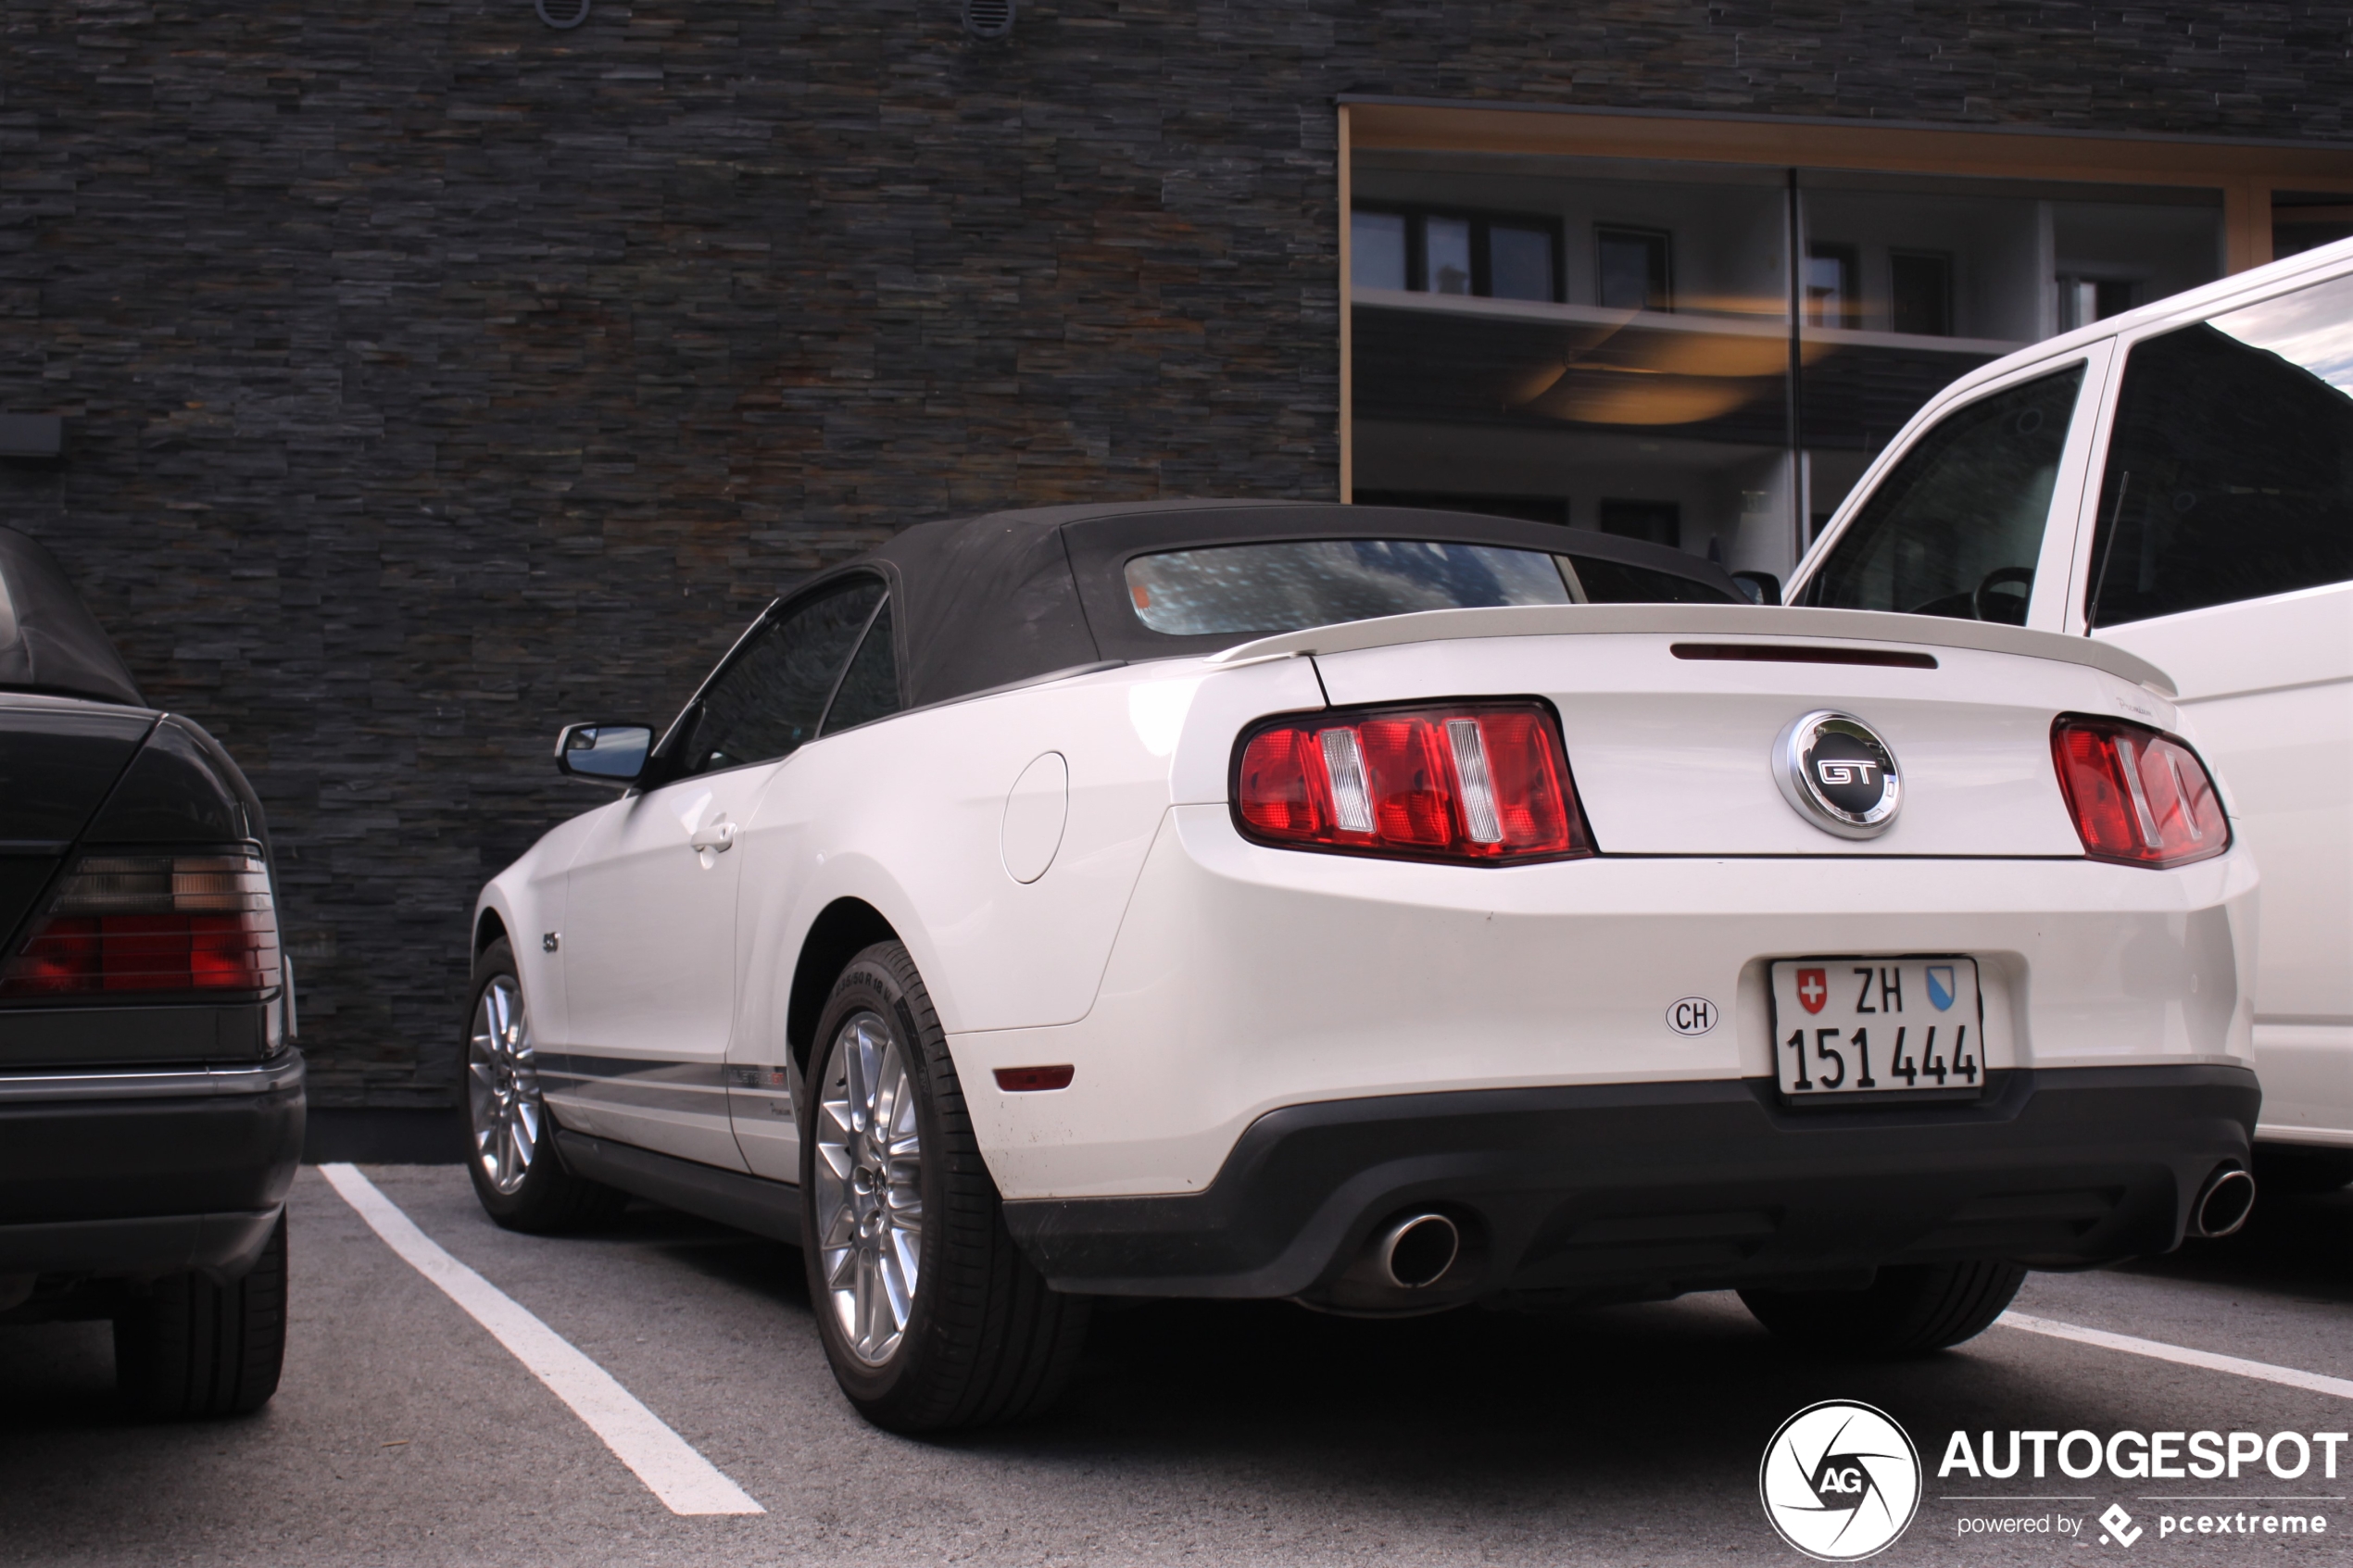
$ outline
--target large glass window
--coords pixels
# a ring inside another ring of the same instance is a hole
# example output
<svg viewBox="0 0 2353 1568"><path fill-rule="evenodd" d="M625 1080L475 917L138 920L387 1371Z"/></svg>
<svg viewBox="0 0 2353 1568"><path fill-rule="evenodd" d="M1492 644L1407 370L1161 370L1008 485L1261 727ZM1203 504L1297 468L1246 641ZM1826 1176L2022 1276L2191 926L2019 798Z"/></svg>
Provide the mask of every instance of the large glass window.
<svg viewBox="0 0 2353 1568"><path fill-rule="evenodd" d="M2127 358L2103 483L2086 608L2091 625L2105 626L2353 580L2353 280L2334 279L2141 342Z"/></svg>
<svg viewBox="0 0 2353 1568"><path fill-rule="evenodd" d="M1810 584L1806 602L1829 608L1887 610L2023 624L2059 463L2084 371L2080 361L2066 369L1987 395L1949 412L1919 437L1866 502Z"/></svg>
<svg viewBox="0 0 2353 1568"><path fill-rule="evenodd" d="M1355 291L1353 334L1354 495L1535 518L1668 544L1727 565L1785 555L1789 519L1789 281L1783 263L1790 220L1784 171L1637 160L1481 158L1360 153L1353 166L1355 283L1370 277L1365 224L1371 219L1459 211L1495 214L1486 232L1491 277L1501 279L1504 213L1533 232L1540 218L1556 237L1557 293L1498 306L1457 304L1416 275L1407 293ZM1391 232L1391 248L1408 244L1411 223Z"/></svg>
<svg viewBox="0 0 2353 1568"><path fill-rule="evenodd" d="M1405 149L1391 136L1359 142L1352 159L1352 493L1530 517L1671 544L1728 567L1784 574L1886 445L1929 398L1957 377L2028 344L2218 278L2224 268L2223 188L1758 166L1738 161L1740 132L1725 131L1726 161ZM2298 235L2353 216L2353 198L2309 193ZM1512 225L1528 237L1529 260L1505 263Z"/></svg>
<svg viewBox="0 0 2353 1568"><path fill-rule="evenodd" d="M1809 308L1802 322L1800 418L1795 433L1805 519L1800 544L1811 542L1881 450L1928 398L1958 376L2018 347L2211 281L2221 274L2221 192L1801 169L1794 178L1800 228L1813 258L1839 258L1841 317Z"/></svg>

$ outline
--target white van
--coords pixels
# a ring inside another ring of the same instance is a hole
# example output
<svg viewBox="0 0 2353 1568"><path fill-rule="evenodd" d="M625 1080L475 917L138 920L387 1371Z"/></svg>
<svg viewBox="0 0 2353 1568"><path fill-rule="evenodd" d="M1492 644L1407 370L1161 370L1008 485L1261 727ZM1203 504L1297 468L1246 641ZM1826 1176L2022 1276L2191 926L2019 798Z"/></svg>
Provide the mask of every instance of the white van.
<svg viewBox="0 0 2353 1568"><path fill-rule="evenodd" d="M2258 1135L2269 1172L2292 1185L2332 1188L2353 1179L2353 240L2294 257L2046 341L1966 375L1927 404L1866 472L1793 575L1790 603L1991 620L2110 642L2153 662L2174 678L2202 755L2221 777L2234 830L2256 853L2263 880L2254 1035L2264 1098Z"/></svg>

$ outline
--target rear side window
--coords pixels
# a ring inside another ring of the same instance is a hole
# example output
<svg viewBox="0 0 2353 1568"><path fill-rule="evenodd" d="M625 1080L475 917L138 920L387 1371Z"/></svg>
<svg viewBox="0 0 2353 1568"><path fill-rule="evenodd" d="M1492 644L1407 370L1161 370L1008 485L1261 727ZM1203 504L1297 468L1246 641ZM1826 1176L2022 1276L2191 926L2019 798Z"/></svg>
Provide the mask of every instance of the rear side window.
<svg viewBox="0 0 2353 1568"><path fill-rule="evenodd" d="M1743 602L1706 583L1657 570L1592 557L1567 557L1587 600L1595 603L1677 603L1718 604Z"/></svg>
<svg viewBox="0 0 2353 1568"><path fill-rule="evenodd" d="M1998 392L1954 410L1919 437L1869 498L1806 589L1805 602L1820 607L1894 611L2023 624L2058 467L2084 371L2082 363Z"/></svg>
<svg viewBox="0 0 2353 1568"><path fill-rule="evenodd" d="M1552 556L1540 552L1447 542L1374 540L1325 540L1253 544L1171 552L1138 558L1126 565L1126 581L1132 605L1143 624L1153 631L1176 635L1274 633L1431 609L1570 603L1570 596Z"/></svg>
<svg viewBox="0 0 2353 1568"><path fill-rule="evenodd" d="M2103 483L2085 610L2092 627L2113 625L2353 579L2353 279L2338 278L2142 342L2127 360Z"/></svg>
<svg viewBox="0 0 2353 1568"><path fill-rule="evenodd" d="M690 775L783 758L814 736L830 696L885 590L879 582L859 577L788 609L762 625L727 664L706 693L681 751L681 773Z"/></svg>

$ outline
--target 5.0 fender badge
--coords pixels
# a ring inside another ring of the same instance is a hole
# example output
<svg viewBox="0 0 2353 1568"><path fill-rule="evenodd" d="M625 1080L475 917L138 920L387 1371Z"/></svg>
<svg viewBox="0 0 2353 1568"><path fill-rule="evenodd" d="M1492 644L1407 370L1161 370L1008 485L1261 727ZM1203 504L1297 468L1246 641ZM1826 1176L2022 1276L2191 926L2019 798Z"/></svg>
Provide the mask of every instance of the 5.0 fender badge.
<svg viewBox="0 0 2353 1568"><path fill-rule="evenodd" d="M1814 710L1792 721L1776 740L1772 760L1775 782L1793 808L1820 829L1840 836L1859 839L1876 836L1890 828L1902 804L1902 782L1897 759L1883 739L1857 718L1832 710Z"/></svg>

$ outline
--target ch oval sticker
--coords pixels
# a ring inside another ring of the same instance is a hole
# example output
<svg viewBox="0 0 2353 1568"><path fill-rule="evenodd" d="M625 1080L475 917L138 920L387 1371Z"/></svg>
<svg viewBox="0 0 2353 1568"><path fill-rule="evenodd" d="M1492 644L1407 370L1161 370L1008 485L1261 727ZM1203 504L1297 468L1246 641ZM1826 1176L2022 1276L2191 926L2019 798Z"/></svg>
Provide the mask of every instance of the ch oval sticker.
<svg viewBox="0 0 2353 1568"><path fill-rule="evenodd" d="M1692 997L1679 999L1667 1010L1666 1022L1670 1029L1681 1035L1693 1036L1707 1034L1716 1024L1720 1014L1715 1003L1704 997Z"/></svg>

